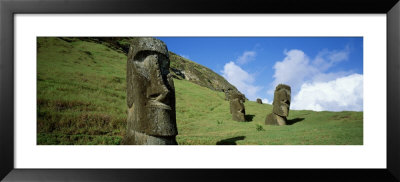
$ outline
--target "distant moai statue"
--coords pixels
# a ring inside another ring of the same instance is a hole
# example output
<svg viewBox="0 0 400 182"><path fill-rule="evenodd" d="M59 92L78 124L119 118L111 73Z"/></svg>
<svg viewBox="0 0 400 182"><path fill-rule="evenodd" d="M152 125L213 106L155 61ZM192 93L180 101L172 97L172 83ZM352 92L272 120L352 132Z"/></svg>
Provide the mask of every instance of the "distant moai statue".
<svg viewBox="0 0 400 182"><path fill-rule="evenodd" d="M236 121L245 121L245 108L243 103L245 102L245 96L235 91L231 91L229 92L230 102L230 112L232 115L232 119Z"/></svg>
<svg viewBox="0 0 400 182"><path fill-rule="evenodd" d="M260 104L262 104L262 100L259 98L257 98L256 102Z"/></svg>
<svg viewBox="0 0 400 182"><path fill-rule="evenodd" d="M175 92L173 80L169 71L170 63L167 46L160 40L153 38L149 38L139 37L132 40L130 45L127 62L127 103L128 107L127 128L126 135L121 143L132 145L172 145L177 144L176 139L176 135L178 134L176 122L175 97Z"/></svg>
<svg viewBox="0 0 400 182"><path fill-rule="evenodd" d="M283 84L279 84L276 88L274 93L273 108L273 112L267 115L265 122L265 124L270 125L286 125L287 118L289 114L289 111L291 99L291 90L290 86Z"/></svg>

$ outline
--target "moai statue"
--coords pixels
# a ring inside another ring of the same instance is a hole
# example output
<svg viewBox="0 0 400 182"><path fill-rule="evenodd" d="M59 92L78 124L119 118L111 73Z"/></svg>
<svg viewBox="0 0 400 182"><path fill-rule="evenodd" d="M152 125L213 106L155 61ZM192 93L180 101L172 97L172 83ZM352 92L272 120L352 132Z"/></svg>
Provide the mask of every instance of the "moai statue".
<svg viewBox="0 0 400 182"><path fill-rule="evenodd" d="M243 103L245 102L245 98L244 95L234 91L232 91L229 93L230 99L230 112L232 115L232 119L236 121L245 121L245 108Z"/></svg>
<svg viewBox="0 0 400 182"><path fill-rule="evenodd" d="M124 144L145 145L172 145L177 144L176 140L177 130L175 104L175 92L173 80L169 71L170 62L166 45L160 40L153 38L145 38L141 37L133 39L130 45L127 62L127 103L128 107L127 128L126 135L122 143Z"/></svg>
<svg viewBox="0 0 400 182"><path fill-rule="evenodd" d="M262 100L259 98L257 98L256 102L260 104L262 104Z"/></svg>
<svg viewBox="0 0 400 182"><path fill-rule="evenodd" d="M289 111L291 99L291 90L290 86L283 84L279 84L276 88L274 93L273 108L273 112L267 115L265 122L265 124L270 125L286 125L287 118L289 114Z"/></svg>

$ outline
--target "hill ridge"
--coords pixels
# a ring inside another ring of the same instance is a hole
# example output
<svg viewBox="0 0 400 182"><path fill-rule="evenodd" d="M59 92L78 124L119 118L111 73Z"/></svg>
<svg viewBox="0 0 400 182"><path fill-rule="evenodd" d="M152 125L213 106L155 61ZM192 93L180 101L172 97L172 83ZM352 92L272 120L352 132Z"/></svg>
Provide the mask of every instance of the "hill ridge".
<svg viewBox="0 0 400 182"><path fill-rule="evenodd" d="M227 92L230 90L232 90L242 94L236 87L231 84L224 78L209 68L194 61L183 57L169 50L170 64L170 71L176 79L185 79L191 82L208 88L214 90L223 92ZM132 38L126 37L80 37L77 39L89 42L93 42L98 44L102 44L110 48L127 55L129 51L130 39ZM63 40L69 42L74 41L74 38L59 37Z"/></svg>

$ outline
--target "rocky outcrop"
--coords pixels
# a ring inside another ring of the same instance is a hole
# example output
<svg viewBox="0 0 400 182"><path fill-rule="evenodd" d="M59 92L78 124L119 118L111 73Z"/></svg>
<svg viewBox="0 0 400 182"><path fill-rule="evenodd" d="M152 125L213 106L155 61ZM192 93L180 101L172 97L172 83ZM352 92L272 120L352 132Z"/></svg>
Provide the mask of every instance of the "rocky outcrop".
<svg viewBox="0 0 400 182"><path fill-rule="evenodd" d="M177 79L184 79L201 86L206 87L213 90L223 92L227 95L228 92L233 91L242 94L236 87L232 85L224 78L210 69L204 66L182 57L172 52L169 52L170 66L170 72L173 77ZM134 38L124 37L80 37L79 39L81 40L99 43L103 44L107 46L112 49L122 52L127 55L129 51L129 43ZM229 96L224 99L229 100Z"/></svg>
<svg viewBox="0 0 400 182"><path fill-rule="evenodd" d="M172 52L169 52L171 62L171 66L170 70L174 77L178 79L185 79L191 82L210 89L227 93L230 89L231 90L235 91L241 94L237 89L221 76L210 69L178 55Z"/></svg>

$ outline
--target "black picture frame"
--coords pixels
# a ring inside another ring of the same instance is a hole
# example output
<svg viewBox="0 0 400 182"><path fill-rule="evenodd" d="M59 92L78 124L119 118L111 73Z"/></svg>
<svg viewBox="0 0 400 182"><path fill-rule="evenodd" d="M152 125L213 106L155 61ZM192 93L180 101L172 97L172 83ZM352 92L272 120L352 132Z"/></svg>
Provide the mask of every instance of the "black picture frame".
<svg viewBox="0 0 400 182"><path fill-rule="evenodd" d="M270 180L281 181L400 181L400 140L399 108L400 100L399 94L400 62L400 24L400 3L396 0L379 1L375 0L305 0L301 1L291 0L191 0L172 0L166 1L158 0L39 0L0 0L0 100L0 179L7 181L162 181L223 181L227 180L248 181ZM14 18L14 14L30 14L33 13L69 13L73 14L102 13L213 13L312 13L317 15L321 13L379 13L387 15L387 169L381 169L14 169L14 162Z"/></svg>

